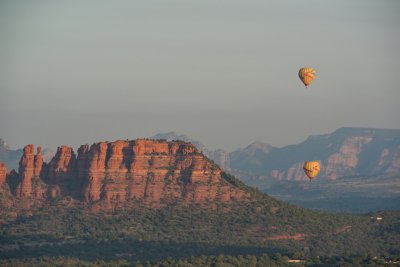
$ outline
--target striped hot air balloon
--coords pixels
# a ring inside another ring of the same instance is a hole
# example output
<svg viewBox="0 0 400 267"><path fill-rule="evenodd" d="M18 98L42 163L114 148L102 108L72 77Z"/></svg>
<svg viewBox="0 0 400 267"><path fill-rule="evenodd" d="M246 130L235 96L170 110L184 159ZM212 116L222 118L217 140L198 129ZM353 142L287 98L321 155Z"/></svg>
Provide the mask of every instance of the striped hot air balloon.
<svg viewBox="0 0 400 267"><path fill-rule="evenodd" d="M298 74L299 76L299 77L306 87L311 84L311 82L315 79L316 75L316 71L312 68L305 67L300 69Z"/></svg>
<svg viewBox="0 0 400 267"><path fill-rule="evenodd" d="M320 167L319 162L315 161L308 161L304 163L303 168L303 169L305 173L308 177L311 180L317 176L320 171Z"/></svg>

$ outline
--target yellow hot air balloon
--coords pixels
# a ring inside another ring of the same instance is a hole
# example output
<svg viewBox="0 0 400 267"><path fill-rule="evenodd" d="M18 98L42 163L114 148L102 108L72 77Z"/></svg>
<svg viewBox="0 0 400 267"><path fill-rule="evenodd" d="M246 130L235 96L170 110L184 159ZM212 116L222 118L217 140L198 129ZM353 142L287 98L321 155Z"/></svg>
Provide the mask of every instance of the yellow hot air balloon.
<svg viewBox="0 0 400 267"><path fill-rule="evenodd" d="M317 176L320 171L320 167L319 162L315 161L308 161L304 163L303 168L303 169L305 173L308 177L311 180Z"/></svg>
<svg viewBox="0 0 400 267"><path fill-rule="evenodd" d="M311 84L311 82L315 79L316 75L316 71L312 68L304 67L306 68L301 68L298 73L299 77L306 87Z"/></svg>

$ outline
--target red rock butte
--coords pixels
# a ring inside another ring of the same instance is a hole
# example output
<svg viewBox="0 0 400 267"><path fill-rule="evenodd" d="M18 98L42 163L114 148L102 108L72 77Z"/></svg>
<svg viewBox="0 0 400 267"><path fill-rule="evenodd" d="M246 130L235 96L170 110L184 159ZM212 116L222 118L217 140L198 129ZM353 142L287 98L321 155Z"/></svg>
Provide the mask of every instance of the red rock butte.
<svg viewBox="0 0 400 267"><path fill-rule="evenodd" d="M25 200L31 204L43 200L68 197L82 203L108 208L115 206L140 202L150 205L157 206L173 202L180 202L186 204L203 204L215 202L228 202L247 199L249 194L243 189L232 184L223 178L221 169L197 150L194 145L180 141L171 141L144 139L130 140L120 140L113 142L99 142L92 145L82 145L75 154L72 148L63 145L57 149L56 153L49 163L43 163L41 146L35 156L33 144L25 146L19 165L18 173L10 173L6 178L6 167L0 163L0 183L4 189L8 183L17 185L9 188L15 200Z"/></svg>

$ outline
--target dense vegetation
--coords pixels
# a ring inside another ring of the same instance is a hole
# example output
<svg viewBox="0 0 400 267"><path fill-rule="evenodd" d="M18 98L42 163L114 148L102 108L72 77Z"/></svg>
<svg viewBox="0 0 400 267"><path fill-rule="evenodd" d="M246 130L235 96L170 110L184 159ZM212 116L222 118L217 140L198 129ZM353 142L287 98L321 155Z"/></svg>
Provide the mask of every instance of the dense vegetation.
<svg viewBox="0 0 400 267"><path fill-rule="evenodd" d="M170 257L160 261L138 261L118 260L106 261L102 260L90 261L85 261L74 258L58 257L51 257L53 258L43 257L34 259L14 260L0 260L0 266L7 266L33 267L40 266L62 266L66 267L70 266L95 267L105 266L110 267L193 267L199 266L210 267L234 267L238 266L249 267L261 267L296 266L300 267L305 266L314 267L323 266L341 266L345 267L356 266L399 266L400 257L384 258L373 257L367 253L361 256L354 256L316 257L308 259L299 259L295 260L291 259L286 255L282 255L276 252L270 256L265 254L259 256L251 255L247 255L229 256L221 254L216 256L193 256L188 258L174 259Z"/></svg>
<svg viewBox="0 0 400 267"><path fill-rule="evenodd" d="M3 222L0 229L0 259L3 263L10 262L33 265L33 259L50 260L57 260L70 258L90 264L98 260L113 261L119 266L131 265L137 261L148 262L164 261L169 257L172 265L146 265L150 266L191 266L178 264L179 259L185 264L190 264L190 259L205 260L204 266L219 266L210 264L217 258L212 255L224 254L227 265L234 258L242 260L238 255L251 255L252 260L262 261L265 253L275 262L274 255L291 258L300 258L310 260L323 257L330 259L337 257L358 258L368 255L379 258L400 255L399 243L400 213L396 212L379 214L384 220L376 221L377 215L356 216L332 214L308 210L276 200L253 189L246 187L255 201L250 202L236 202L228 204L213 203L203 206L185 206L178 203L161 208L150 208L138 203L134 209L123 209L105 213L90 213L88 207L78 206L67 208L62 199L40 209L23 214L19 214L17 218ZM241 187L245 186L234 178L225 174L229 182ZM127 260L119 265L118 260ZM189 258L196 255L200 258Z"/></svg>

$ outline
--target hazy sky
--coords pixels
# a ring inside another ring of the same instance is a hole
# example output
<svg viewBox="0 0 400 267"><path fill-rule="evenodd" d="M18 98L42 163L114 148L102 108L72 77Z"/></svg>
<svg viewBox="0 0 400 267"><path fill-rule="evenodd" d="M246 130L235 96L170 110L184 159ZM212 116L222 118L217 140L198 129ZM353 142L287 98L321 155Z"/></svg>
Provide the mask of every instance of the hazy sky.
<svg viewBox="0 0 400 267"><path fill-rule="evenodd" d="M11 1L0 1L0 137L13 147L21 147L28 143L51 147L66 144L76 148L80 144L150 136L160 132L175 131L201 141L211 149L222 148L231 150L259 141L279 146L297 143L304 140L308 135L328 133L342 126L400 128L400 1L396 0L301 0L262 0L189 0L97 1ZM298 68L309 65L317 70L317 78L308 90L304 88L297 76Z"/></svg>

